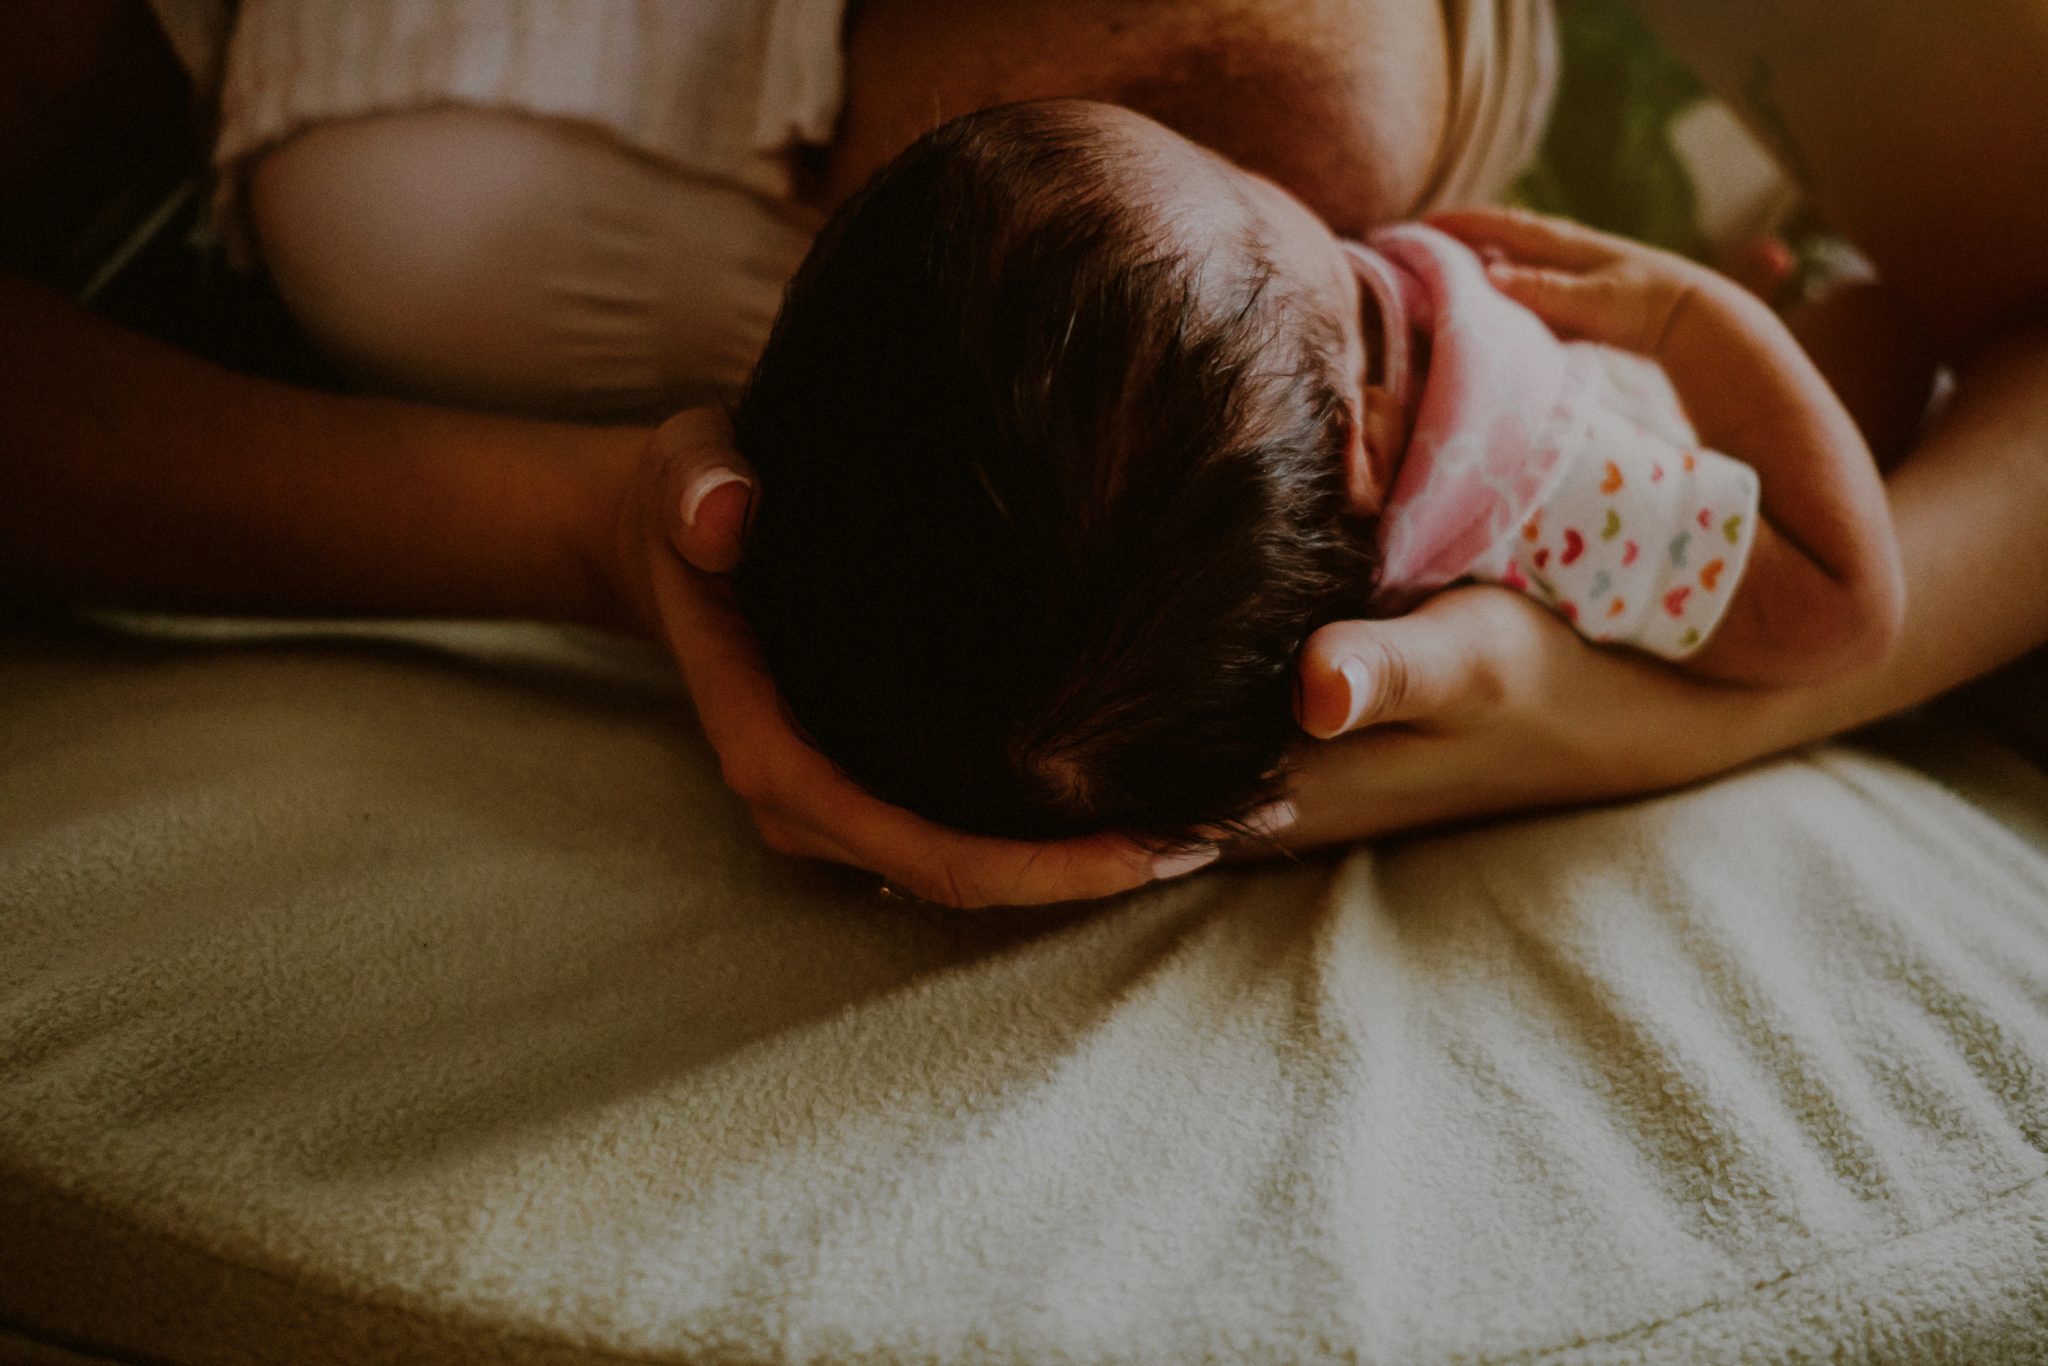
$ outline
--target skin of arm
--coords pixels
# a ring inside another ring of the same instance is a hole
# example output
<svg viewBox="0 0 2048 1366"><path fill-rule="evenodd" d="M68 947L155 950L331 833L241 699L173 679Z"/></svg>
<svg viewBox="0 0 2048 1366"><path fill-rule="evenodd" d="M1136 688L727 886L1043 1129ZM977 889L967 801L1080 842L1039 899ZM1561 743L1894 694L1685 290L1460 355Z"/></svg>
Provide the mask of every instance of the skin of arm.
<svg viewBox="0 0 2048 1366"><path fill-rule="evenodd" d="M1939 364L1932 344L1899 291L1875 280L1855 280L1837 285L1785 314L1786 325L1855 420L1882 472L1895 468L1919 439L1933 394Z"/></svg>
<svg viewBox="0 0 2048 1366"><path fill-rule="evenodd" d="M0 585L18 592L83 603L228 612L536 617L623 628L633 624L609 567L618 496L648 439L645 430L576 427L307 391L234 373L127 333L28 281L0 276Z"/></svg>
<svg viewBox="0 0 2048 1366"><path fill-rule="evenodd" d="M1940 367L1934 344L1902 293L1850 260L1827 262L1828 278L1802 282L1798 255L1785 236L1761 235L1733 243L1723 251L1715 266L1772 306L1857 423L1881 471L1892 470L1918 440L1927 421Z"/></svg>

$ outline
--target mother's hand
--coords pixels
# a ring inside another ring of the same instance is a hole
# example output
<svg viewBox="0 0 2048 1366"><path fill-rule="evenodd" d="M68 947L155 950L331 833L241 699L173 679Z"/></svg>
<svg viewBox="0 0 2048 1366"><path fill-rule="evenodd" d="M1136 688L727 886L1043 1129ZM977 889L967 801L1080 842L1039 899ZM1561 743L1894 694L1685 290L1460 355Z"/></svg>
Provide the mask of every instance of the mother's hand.
<svg viewBox="0 0 2048 1366"><path fill-rule="evenodd" d="M1312 736L1349 738L1304 748L1294 791L1298 820L1286 843L1312 845L1497 812L1558 806L1662 790L1707 776L1840 727L1825 704L1832 690L1890 662L1883 655L1823 672L1816 685L1747 687L1723 684L1635 655L1591 645L1555 615L1505 588L1471 587L1440 594L1404 618L1333 623L1313 635L1298 659L1300 720ZM1797 450L1809 435L1804 403L1756 401L1771 385L1752 376L1731 390L1731 359L1749 360L1713 329L1673 330L1687 296L1684 272L1655 287L1657 258L1579 228L1529 215L1476 210L1432 220L1476 247L1502 250L1513 263L1496 282L1556 328L1627 346L1630 332L1663 344L1659 357L1680 393L1713 414L1729 449ZM1863 468L1871 503L1866 519L1886 516L1873 471ZM1737 314L1747 301L1731 292L1726 307ZM1851 431L1852 458L1869 459ZM1794 374L1804 357L1778 358Z"/></svg>
<svg viewBox="0 0 2048 1366"><path fill-rule="evenodd" d="M1332 623L1311 636L1299 659L1299 719L1312 736L1327 737L1302 749L1294 792L1297 822L1280 842L1304 848L1507 811L1567 805L1662 790L1711 775L1795 741L1800 689L1746 689L1697 679L1641 657L1590 645L1566 624L1521 594L1488 585L1447 590L1400 619Z"/></svg>
<svg viewBox="0 0 2048 1366"><path fill-rule="evenodd" d="M724 779L747 805L764 841L783 853L835 861L874 871L916 897L954 907L1040 903L1106 896L1204 865L1216 851L1160 859L1122 837L1106 835L1042 844L986 838L947 829L879 800L857 786L795 732L722 575L738 565L759 482L731 443L730 427L720 410L700 407L673 417L656 432L619 511L617 533L620 590L645 631L664 641L681 668L707 738L718 754Z"/></svg>

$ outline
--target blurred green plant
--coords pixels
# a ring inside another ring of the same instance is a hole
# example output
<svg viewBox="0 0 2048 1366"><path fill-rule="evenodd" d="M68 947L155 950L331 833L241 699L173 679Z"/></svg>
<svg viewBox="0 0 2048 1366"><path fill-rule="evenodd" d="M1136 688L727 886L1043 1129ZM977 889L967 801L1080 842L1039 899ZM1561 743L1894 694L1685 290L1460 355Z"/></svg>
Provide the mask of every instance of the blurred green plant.
<svg viewBox="0 0 2048 1366"><path fill-rule="evenodd" d="M1698 224L1695 189L1670 137L1674 120L1707 95L1695 75L1659 43L1627 0L1559 0L1561 71L1555 106L1536 160L1511 189L1510 198L1524 207L1568 217L1702 260L1711 249Z"/></svg>

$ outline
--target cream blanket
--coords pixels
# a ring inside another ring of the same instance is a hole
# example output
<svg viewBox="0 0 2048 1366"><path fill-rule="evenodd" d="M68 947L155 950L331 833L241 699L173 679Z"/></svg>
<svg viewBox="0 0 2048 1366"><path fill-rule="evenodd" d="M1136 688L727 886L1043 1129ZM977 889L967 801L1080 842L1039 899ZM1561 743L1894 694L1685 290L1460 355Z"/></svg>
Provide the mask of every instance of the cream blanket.
<svg viewBox="0 0 2048 1366"><path fill-rule="evenodd" d="M0 1321L31 1340L171 1361L1696 1361L2001 1362L2048 1355L2048 777L1956 724L1895 728L1878 748L1827 748L1667 799L1380 844L1290 866L1215 872L1099 907L962 915L878 901L869 878L777 858L754 841L658 659L547 631L445 629L280 638L0 637Z"/></svg>

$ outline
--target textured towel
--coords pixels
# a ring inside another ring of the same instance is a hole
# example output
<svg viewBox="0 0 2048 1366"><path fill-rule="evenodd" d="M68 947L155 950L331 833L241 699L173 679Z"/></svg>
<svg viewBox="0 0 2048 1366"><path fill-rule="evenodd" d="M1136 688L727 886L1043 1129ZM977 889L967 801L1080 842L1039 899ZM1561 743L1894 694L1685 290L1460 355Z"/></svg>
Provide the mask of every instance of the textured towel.
<svg viewBox="0 0 2048 1366"><path fill-rule="evenodd" d="M1886 750L1827 748L1664 799L1385 843L1291 866L1220 871L1094 908L960 915L876 900L871 879L775 857L754 840L656 659L544 632L442 630L290 639L7 638L0 651L0 1321L54 1339L181 1361L1689 1361L2037 1361L2048 1345L2048 777L1957 727L1896 730Z"/></svg>

